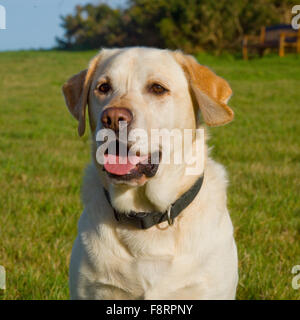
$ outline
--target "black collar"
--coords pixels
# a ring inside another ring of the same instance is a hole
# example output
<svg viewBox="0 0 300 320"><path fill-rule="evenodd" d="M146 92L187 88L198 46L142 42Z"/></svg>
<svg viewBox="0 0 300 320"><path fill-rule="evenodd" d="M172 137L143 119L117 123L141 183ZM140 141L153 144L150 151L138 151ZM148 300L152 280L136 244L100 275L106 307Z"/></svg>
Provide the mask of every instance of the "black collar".
<svg viewBox="0 0 300 320"><path fill-rule="evenodd" d="M175 218L193 201L200 190L203 182L204 176L202 175L189 190L185 192L182 196L173 203L166 212L139 212L131 211L128 213L121 213L115 210L113 207L115 219L119 222L123 223L130 224L138 228L147 229L155 225L168 220L169 225L172 225ZM110 205L112 206L109 193L105 188L104 190L105 195Z"/></svg>

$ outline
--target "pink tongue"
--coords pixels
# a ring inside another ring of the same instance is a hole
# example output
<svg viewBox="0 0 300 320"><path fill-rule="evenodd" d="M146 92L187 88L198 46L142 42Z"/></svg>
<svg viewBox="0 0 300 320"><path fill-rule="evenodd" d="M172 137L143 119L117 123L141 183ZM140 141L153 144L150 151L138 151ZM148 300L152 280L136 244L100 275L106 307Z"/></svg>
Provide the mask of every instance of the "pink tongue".
<svg viewBox="0 0 300 320"><path fill-rule="evenodd" d="M116 175L123 175L127 174L133 169L137 166L135 165L148 158L146 157L148 156L137 157L139 156L132 156L126 157L117 155L107 154L103 156L106 158L105 159L104 166L105 170L110 173Z"/></svg>

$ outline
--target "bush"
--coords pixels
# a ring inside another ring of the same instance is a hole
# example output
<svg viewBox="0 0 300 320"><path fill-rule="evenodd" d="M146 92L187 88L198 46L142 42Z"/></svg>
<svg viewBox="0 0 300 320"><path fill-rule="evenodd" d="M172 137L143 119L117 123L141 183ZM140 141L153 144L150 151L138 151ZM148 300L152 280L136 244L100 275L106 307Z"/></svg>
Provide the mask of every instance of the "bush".
<svg viewBox="0 0 300 320"><path fill-rule="evenodd" d="M291 8L297 2L293 0L220 0L216 1L206 0L130 0L126 9L113 9L106 4L77 6L75 14L62 17L62 26L66 31L63 39L57 39L60 48L67 49L86 49L116 46L121 47L135 45L175 49L179 48L191 53L207 50L217 52L239 50L243 35L257 33L262 26L278 23L289 23L291 19Z"/></svg>

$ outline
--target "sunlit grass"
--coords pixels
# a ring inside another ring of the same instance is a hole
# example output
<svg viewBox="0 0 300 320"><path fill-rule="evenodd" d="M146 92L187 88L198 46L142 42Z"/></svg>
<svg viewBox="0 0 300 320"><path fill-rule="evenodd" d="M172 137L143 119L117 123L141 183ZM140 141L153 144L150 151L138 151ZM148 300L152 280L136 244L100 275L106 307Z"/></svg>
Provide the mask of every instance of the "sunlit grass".
<svg viewBox="0 0 300 320"><path fill-rule="evenodd" d="M0 205L0 264L5 266L7 273L7 290L0 298L9 299L68 299L68 267L71 249L76 233L76 225L82 210L80 199L80 187L83 170L90 158L88 137L78 138L75 122L66 109L61 92L61 85L71 75L85 68L89 59L94 55L95 51L69 53L51 51L47 52L16 52L0 53ZM214 145L213 156L227 167L230 179L228 194L228 203L234 225L239 254L239 268L240 280L237 299L296 299L300 297L300 291L292 290L292 266L300 263L299 151L300 79L300 60L294 55L281 59L274 55L248 61L237 60L230 56L216 57L202 54L198 56L200 63L207 65L229 81L233 89L234 94L230 103L236 114L235 121L228 126L210 129L211 136L210 145Z"/></svg>

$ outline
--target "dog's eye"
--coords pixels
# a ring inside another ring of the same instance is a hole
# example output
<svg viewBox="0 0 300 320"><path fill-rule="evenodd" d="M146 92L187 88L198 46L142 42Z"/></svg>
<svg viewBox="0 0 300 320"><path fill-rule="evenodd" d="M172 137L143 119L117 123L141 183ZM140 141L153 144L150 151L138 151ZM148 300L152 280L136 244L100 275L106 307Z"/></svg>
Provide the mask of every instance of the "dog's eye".
<svg viewBox="0 0 300 320"><path fill-rule="evenodd" d="M168 91L168 90L161 85L157 83L155 83L150 86L150 91L155 94L158 95L164 94L164 93Z"/></svg>
<svg viewBox="0 0 300 320"><path fill-rule="evenodd" d="M111 85L109 83L105 82L106 83L103 83L97 86L98 93L99 92L101 93L104 94L108 93L111 89Z"/></svg>

